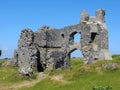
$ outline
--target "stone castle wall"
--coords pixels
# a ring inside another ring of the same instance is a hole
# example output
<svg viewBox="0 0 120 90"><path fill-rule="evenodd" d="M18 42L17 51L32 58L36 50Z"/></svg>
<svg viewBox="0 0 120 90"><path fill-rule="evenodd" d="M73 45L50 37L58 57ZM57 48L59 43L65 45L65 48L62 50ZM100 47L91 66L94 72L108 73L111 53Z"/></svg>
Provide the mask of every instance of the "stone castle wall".
<svg viewBox="0 0 120 90"><path fill-rule="evenodd" d="M105 11L102 9L100 9L96 11L96 16L94 17L89 16L89 15L86 11L82 11L82 15L81 17L80 24L69 26L65 27L61 29L49 28L51 27L45 26L41 27L38 31L34 32L33 31L29 29L25 29L21 31L21 35L18 44L18 48L19 49L15 50L14 57L14 63L20 67L20 73L27 74L33 73L32 72L32 68L35 67L41 72L45 70L46 69L50 69L50 70L59 68L66 69L70 69L70 55L73 51L77 49L81 50L82 53L84 58L83 62L87 64L89 64L93 63L97 60L110 60L112 59L109 52L108 47L108 33L105 22L104 18L105 14ZM74 43L74 36L76 33L80 33L81 37L80 38L80 42L78 43Z"/></svg>

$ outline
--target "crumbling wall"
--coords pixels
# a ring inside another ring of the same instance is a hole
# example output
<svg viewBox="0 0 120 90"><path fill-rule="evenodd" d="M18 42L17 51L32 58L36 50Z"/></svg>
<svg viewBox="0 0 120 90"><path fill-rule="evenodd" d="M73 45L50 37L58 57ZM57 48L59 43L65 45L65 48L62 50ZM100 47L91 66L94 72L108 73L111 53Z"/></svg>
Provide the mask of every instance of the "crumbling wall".
<svg viewBox="0 0 120 90"><path fill-rule="evenodd" d="M35 47L33 43L34 41L34 34L30 29L26 29L21 31L21 35L18 43L18 50L14 52L16 52L15 56L16 54L17 63L18 61L18 66L20 67L19 72L23 74L27 74L25 75L29 74L33 73L33 72L32 68L36 65L36 61L37 57L36 58L37 53L37 49Z"/></svg>
<svg viewBox="0 0 120 90"><path fill-rule="evenodd" d="M20 67L20 73L25 74L29 74L33 73L32 67L36 67L39 72L43 71L47 69L51 70L59 68L66 69L70 69L70 55L72 51L77 49L81 50L84 58L83 62L87 64L91 64L95 62L97 60L110 60L112 59L108 49L108 33L107 28L105 22L104 15L105 17L105 11L102 9L100 9L96 11L96 16L90 16L87 11L82 11L82 14L81 19L79 24L75 25L68 26L61 29L49 28L51 27L45 26L41 27L38 31L34 32L32 30L28 29L21 31L21 35L18 44L18 48L14 53L14 61L15 65ZM80 39L81 38L80 42L76 43L74 43L73 39L75 38L73 37L75 33L79 33L81 35Z"/></svg>

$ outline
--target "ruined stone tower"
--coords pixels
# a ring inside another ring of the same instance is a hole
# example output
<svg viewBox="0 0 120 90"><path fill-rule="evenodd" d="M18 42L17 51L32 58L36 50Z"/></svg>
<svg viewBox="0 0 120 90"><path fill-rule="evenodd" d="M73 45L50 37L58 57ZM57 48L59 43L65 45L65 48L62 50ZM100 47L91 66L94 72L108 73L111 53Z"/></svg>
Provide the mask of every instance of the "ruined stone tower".
<svg viewBox="0 0 120 90"><path fill-rule="evenodd" d="M18 44L18 48L14 53L14 63L20 67L20 73L27 74L32 73L32 68L34 67L38 68L36 69L41 72L45 70L46 69L50 69L50 70L59 68L66 69L70 69L70 55L73 51L77 49L81 50L82 53L84 58L83 62L87 64L89 64L93 63L98 60L110 60L112 59L109 52L108 47L108 33L107 28L105 22L104 15L105 17L105 11L102 9L100 9L96 11L96 16L94 17L89 15L86 11L82 11L82 14L81 19L79 24L65 27L61 29L49 28L51 27L45 26L41 27L38 31L34 32L33 31L29 29L25 29L21 31L21 35ZM80 39L81 39L79 43L74 43L74 36L77 32L78 33L81 35Z"/></svg>

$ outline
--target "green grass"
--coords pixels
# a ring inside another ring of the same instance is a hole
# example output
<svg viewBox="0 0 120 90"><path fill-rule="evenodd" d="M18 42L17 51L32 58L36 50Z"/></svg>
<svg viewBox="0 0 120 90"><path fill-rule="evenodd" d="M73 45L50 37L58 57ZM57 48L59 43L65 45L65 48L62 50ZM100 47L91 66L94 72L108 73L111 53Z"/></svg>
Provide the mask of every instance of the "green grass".
<svg viewBox="0 0 120 90"><path fill-rule="evenodd" d="M29 81L33 79L35 79L36 75L36 74L31 77L31 78L24 76L18 73L20 72L18 72L19 68L18 67L10 66L11 65L7 66L3 66L1 65L5 63L10 61L6 60L0 60L0 90L17 90L15 89L11 89L11 86L16 86L20 84L18 83L21 83L25 81Z"/></svg>
<svg viewBox="0 0 120 90"><path fill-rule="evenodd" d="M67 71L59 69L49 72L49 76L41 81L37 83L33 86L29 87L23 87L18 90L93 90L93 88L94 87L99 88L94 90L109 90L107 89L100 89L101 87L104 88L109 86L113 88L110 90L120 90L120 55L113 55L113 60L105 60L97 61L96 63L88 65L83 63L82 60L83 59L72 59L71 62L71 70L67 70ZM24 81L24 78L23 78L17 73L18 69L17 67L13 67L7 66L9 67L0 67L0 84L5 83L3 84L7 84L12 83L12 84L17 83ZM113 63L117 64L117 69L114 70L102 68L102 64L106 64L108 63ZM62 80L68 82L66 83L59 81L51 79L51 77L56 76L58 76L61 75L63 76ZM0 63L3 62L5 61L1 61ZM2 78L5 77L5 79ZM47 71L46 73L48 73ZM17 78L14 78L15 77Z"/></svg>
<svg viewBox="0 0 120 90"><path fill-rule="evenodd" d="M18 71L20 69L18 67L10 66L11 65L7 66L2 66L2 64L8 62L8 60L0 60L0 84L12 84L21 82L25 80L25 78L22 74L21 76Z"/></svg>
<svg viewBox="0 0 120 90"><path fill-rule="evenodd" d="M82 60L80 59L75 59L71 60L71 70L69 71L64 71L59 69L51 72L50 75L51 76L47 78L38 83L34 86L27 88L26 89L25 87L19 90L93 90L93 87L108 87L108 86L112 87L112 90L120 90L120 58L118 54L117 56L113 56L113 60L107 60L99 61L91 65L87 65L83 64ZM104 69L101 67L103 63L104 64L106 63L117 63L118 67L117 70L110 70ZM58 81L52 80L49 78L56 75L60 75L61 73L64 77L62 78L66 81L68 81L68 83L63 83ZM95 89L98 90L108 90L106 89Z"/></svg>

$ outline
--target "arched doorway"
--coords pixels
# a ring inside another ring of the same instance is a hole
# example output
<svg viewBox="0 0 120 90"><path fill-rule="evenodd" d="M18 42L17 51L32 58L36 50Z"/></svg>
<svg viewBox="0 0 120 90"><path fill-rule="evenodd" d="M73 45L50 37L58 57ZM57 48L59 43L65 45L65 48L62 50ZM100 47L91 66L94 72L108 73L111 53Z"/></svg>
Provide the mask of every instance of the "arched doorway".
<svg viewBox="0 0 120 90"><path fill-rule="evenodd" d="M81 63L83 60L82 50L81 52L79 49L75 48L74 49L70 51L68 55L69 55L69 58L70 62L69 60L70 66L70 68L73 69L73 67L77 64Z"/></svg>
<svg viewBox="0 0 120 90"><path fill-rule="evenodd" d="M75 48L69 52L69 57L70 59L75 58L83 58L83 57L82 53L79 49Z"/></svg>
<svg viewBox="0 0 120 90"><path fill-rule="evenodd" d="M71 52L71 56L69 57L74 58L82 58L83 56L81 51L77 49L75 51Z"/></svg>

